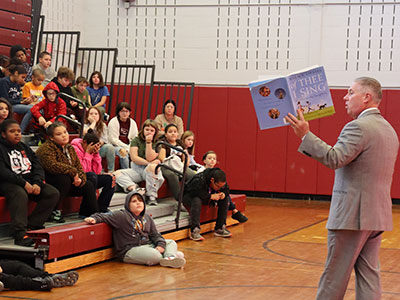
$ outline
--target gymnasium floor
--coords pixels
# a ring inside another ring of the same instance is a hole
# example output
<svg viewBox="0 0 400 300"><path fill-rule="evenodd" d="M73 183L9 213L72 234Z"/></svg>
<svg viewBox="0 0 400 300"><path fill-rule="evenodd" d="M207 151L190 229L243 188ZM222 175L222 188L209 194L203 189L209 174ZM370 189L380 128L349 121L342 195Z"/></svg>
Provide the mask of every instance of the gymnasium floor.
<svg viewBox="0 0 400 300"><path fill-rule="evenodd" d="M115 261L110 261L79 269L80 278L75 286L55 289L51 292L0 292L0 299L94 299L98 300L113 299L202 299L255 299L292 300L314 299L326 255L326 233L325 225L328 214L329 202L276 200L248 198L246 210L246 214L249 218L249 222L229 227L234 237L227 239L215 237L212 233L206 234L204 242L194 242L188 239L178 242L179 249L185 253L187 263L184 269L170 269L157 266L149 267L125 264ZM381 262L383 295L381 300L400 299L399 277L400 273L400 206L395 206L393 210L395 230L384 234L381 252ZM354 280L352 275L345 299L355 299Z"/></svg>

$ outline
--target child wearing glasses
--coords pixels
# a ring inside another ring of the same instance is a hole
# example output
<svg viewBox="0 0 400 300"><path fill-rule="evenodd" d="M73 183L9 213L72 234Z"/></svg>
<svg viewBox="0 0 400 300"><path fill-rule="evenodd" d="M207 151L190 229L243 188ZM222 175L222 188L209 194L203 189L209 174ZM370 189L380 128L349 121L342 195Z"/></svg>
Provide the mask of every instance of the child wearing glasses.
<svg viewBox="0 0 400 300"><path fill-rule="evenodd" d="M44 99L32 107L31 110L35 131L39 132L39 134L43 136L47 128L53 123L58 115L66 115L67 110L66 108L66 104L63 100L58 98L57 95L59 92L59 87L53 82L51 82L44 87L43 93Z"/></svg>

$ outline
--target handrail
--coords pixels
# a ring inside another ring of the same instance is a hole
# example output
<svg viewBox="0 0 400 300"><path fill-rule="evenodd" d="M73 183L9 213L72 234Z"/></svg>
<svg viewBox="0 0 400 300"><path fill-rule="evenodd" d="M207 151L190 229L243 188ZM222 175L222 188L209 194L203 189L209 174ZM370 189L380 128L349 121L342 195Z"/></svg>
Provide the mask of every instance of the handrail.
<svg viewBox="0 0 400 300"><path fill-rule="evenodd" d="M180 183L180 192L178 200L178 204L177 213L175 220L176 225L176 229L179 229L179 224L180 212L183 199L185 181L186 177L186 171L188 158L188 154L180 147L177 147L163 141L160 141L156 143L156 149L161 145L163 145L169 148L171 148L177 151L182 153L184 156L184 165L183 172L178 171L173 168L163 164L163 163L157 165L155 169L155 174L159 173L158 172L158 169L162 167L170 170L182 177Z"/></svg>
<svg viewBox="0 0 400 300"><path fill-rule="evenodd" d="M55 121L56 121L61 118L62 118L75 125L79 127L83 127L81 123L76 120L72 119L72 118L65 115L58 115L57 117L56 115Z"/></svg>
<svg viewBox="0 0 400 300"><path fill-rule="evenodd" d="M82 137L83 130L86 113L87 104L85 103L81 100L68 94L61 92L59 94L58 92L58 97L62 96L65 97L69 98L69 99L74 101L83 106L83 113L80 122L79 121L75 123L76 122L71 122L74 123L76 126L76 123L79 123L79 137ZM68 119L73 120L72 118L68 117Z"/></svg>

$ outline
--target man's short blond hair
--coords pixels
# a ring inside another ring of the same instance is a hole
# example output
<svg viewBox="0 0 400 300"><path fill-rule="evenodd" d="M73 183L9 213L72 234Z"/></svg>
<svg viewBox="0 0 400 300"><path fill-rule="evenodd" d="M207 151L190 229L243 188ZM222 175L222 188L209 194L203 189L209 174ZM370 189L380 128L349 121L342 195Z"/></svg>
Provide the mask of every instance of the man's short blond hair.
<svg viewBox="0 0 400 300"><path fill-rule="evenodd" d="M354 80L362 86L363 92L367 92L371 93L373 97L373 101L378 104L381 102L382 98L382 92L381 85L378 80L375 79L370 77L360 77Z"/></svg>

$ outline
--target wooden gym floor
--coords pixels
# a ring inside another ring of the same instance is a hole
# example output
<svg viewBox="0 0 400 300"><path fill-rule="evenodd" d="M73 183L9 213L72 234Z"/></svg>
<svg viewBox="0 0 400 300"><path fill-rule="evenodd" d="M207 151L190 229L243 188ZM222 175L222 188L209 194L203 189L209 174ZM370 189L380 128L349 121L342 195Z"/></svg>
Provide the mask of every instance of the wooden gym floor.
<svg viewBox="0 0 400 300"><path fill-rule="evenodd" d="M185 253L187 263L183 270L165 268L157 266L149 267L125 264L115 261L105 262L79 269L80 278L75 286L55 289L51 292L12 292L6 291L0 292L0 299L83 299L87 300L124 299L202 299L255 299L292 300L314 299L326 255L326 233L325 225L328 214L329 202L286 200L278 200L247 198L246 214L249 218L249 222L229 227L234 237L227 239L215 237L212 233L206 234L204 242L194 242L188 239L178 242L179 249ZM395 206L393 210L395 230L384 234L381 252L381 260L383 300L400 299L399 277L400 273L400 206ZM355 299L354 274L349 284L345 299Z"/></svg>

